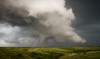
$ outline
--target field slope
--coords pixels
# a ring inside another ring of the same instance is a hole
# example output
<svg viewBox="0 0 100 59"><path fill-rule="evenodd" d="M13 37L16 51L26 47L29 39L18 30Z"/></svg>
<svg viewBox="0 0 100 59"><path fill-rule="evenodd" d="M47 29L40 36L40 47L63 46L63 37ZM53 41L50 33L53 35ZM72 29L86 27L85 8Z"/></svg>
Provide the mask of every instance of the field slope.
<svg viewBox="0 0 100 59"><path fill-rule="evenodd" d="M66 48L0 48L0 59L100 59L100 47L68 47Z"/></svg>

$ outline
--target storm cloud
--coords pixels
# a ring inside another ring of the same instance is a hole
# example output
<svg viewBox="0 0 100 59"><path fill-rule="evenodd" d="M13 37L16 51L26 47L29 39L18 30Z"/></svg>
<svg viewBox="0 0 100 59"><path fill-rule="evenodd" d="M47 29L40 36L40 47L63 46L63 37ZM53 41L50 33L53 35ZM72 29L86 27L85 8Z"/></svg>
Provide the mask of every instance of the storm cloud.
<svg viewBox="0 0 100 59"><path fill-rule="evenodd" d="M24 46L33 47L42 46L40 45L44 46L44 40L46 43L45 39L53 39L57 41L55 42L64 42L66 40L78 43L82 42L81 43L87 42L86 41L86 40L82 38L76 33L74 28L70 25L72 25L72 21L75 21L75 17L73 12L71 8L69 8L65 7L65 1L63 0L0 0L0 26L1 24L0 29L1 27L0 32L1 33L3 34L3 36L1 35L0 40L1 44L0 46ZM51 38L52 37L54 38Z"/></svg>

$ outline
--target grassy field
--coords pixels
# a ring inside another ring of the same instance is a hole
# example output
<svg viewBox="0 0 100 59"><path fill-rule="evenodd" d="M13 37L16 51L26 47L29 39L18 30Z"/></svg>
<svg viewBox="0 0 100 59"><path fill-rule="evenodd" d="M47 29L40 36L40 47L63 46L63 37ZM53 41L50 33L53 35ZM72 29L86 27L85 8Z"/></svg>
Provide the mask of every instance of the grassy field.
<svg viewBox="0 0 100 59"><path fill-rule="evenodd" d="M0 59L100 59L100 47L68 47L66 48L0 48Z"/></svg>

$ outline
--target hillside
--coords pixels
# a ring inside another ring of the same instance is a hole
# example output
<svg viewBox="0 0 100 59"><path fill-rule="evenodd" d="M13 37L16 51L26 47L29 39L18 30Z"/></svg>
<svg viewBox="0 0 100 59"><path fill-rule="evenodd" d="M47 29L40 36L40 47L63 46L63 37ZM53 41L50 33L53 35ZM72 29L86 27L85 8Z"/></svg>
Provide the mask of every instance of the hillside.
<svg viewBox="0 0 100 59"><path fill-rule="evenodd" d="M68 47L66 48L0 48L0 59L100 59L100 47Z"/></svg>

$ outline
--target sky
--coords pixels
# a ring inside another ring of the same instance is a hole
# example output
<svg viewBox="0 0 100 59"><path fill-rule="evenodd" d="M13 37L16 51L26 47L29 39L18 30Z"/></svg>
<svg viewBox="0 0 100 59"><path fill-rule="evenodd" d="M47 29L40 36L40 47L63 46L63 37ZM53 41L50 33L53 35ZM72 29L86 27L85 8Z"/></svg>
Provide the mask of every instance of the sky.
<svg viewBox="0 0 100 59"><path fill-rule="evenodd" d="M51 47L76 46L100 46L100 16L99 18L100 14L99 0L0 0L0 47Z"/></svg>

